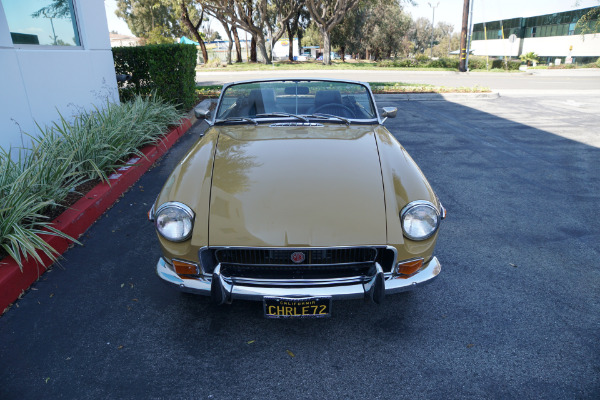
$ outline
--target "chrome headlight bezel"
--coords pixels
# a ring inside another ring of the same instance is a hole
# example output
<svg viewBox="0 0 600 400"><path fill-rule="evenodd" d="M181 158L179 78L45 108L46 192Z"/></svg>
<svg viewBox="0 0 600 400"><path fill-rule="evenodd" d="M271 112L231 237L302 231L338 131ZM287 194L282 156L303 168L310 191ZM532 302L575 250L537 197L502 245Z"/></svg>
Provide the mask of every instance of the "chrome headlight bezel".
<svg viewBox="0 0 600 400"><path fill-rule="evenodd" d="M418 200L409 203L401 210L400 215L401 224L404 236L411 240L418 241L422 241L430 238L438 231L441 220L440 212L434 204L428 201L422 200ZM435 218L435 223L430 231L424 235L417 236L410 232L405 223L405 218L417 210L423 210L429 213L429 217Z"/></svg>
<svg viewBox="0 0 600 400"><path fill-rule="evenodd" d="M183 242L187 240L191 237L193 230L195 215L192 209L183 203L175 202L167 202L160 205L154 214L154 221L157 232L164 238L173 242ZM182 229L183 233L177 236L169 235L161 224L161 216L168 211L172 211L178 214L182 220L178 222L183 222L184 226Z"/></svg>

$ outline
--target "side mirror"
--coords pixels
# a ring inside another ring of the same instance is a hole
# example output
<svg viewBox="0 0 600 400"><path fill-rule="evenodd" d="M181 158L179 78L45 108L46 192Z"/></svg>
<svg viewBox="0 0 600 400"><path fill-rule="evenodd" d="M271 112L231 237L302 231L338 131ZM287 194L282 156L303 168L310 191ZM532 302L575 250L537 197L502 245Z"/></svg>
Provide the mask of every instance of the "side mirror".
<svg viewBox="0 0 600 400"><path fill-rule="evenodd" d="M397 114L397 108L395 107L383 107L383 111L381 115L382 118L395 118Z"/></svg>
<svg viewBox="0 0 600 400"><path fill-rule="evenodd" d="M205 99L207 100L204 100L200 103L194 108L194 113L197 119L202 119L208 120L212 117L210 109L212 104L212 103L210 99Z"/></svg>
<svg viewBox="0 0 600 400"><path fill-rule="evenodd" d="M211 113L209 109L205 108L200 108L198 107L194 109L194 111L196 118L201 119L210 119L211 117Z"/></svg>

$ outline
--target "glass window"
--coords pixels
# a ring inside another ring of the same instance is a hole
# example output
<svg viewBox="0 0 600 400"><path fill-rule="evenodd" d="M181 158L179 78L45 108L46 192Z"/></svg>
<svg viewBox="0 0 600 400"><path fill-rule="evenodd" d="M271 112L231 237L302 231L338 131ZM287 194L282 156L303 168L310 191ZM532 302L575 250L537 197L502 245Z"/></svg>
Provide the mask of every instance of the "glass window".
<svg viewBox="0 0 600 400"><path fill-rule="evenodd" d="M13 44L24 44L58 46L80 46L80 41L76 23L73 5L73 0L1 0L12 38Z"/></svg>
<svg viewBox="0 0 600 400"><path fill-rule="evenodd" d="M533 26L535 27L532 27L531 36L532 37L536 37L537 35L537 27Z"/></svg>
<svg viewBox="0 0 600 400"><path fill-rule="evenodd" d="M575 30L576 24L577 23L573 23L569 24L569 26L568 35L573 35Z"/></svg>
<svg viewBox="0 0 600 400"><path fill-rule="evenodd" d="M370 93L365 86L357 83L346 82L299 80L297 81L274 81L247 83L243 83L230 86L222 93L216 115L217 122L225 122L229 117L234 122L246 121L251 118L257 121L264 118L269 119L303 119L297 117L284 115L287 113L308 116L304 119L323 119L318 114L329 114L354 120L374 120L377 116Z"/></svg>
<svg viewBox="0 0 600 400"><path fill-rule="evenodd" d="M557 34L557 25L551 25L553 26L549 27L549 31L548 36L556 36Z"/></svg>
<svg viewBox="0 0 600 400"><path fill-rule="evenodd" d="M559 27L557 34L557 35L562 36L564 36L568 34L568 24L561 24Z"/></svg>

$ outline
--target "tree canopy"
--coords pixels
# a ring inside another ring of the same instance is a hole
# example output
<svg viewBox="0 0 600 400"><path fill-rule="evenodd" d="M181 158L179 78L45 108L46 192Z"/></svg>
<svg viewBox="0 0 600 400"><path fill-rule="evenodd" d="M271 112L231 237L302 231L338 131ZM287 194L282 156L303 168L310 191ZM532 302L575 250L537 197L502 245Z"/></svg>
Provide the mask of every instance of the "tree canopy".
<svg viewBox="0 0 600 400"><path fill-rule="evenodd" d="M415 21L403 10L402 4L413 0L117 0L117 15L126 21L132 32L152 43L168 42L183 35L188 35L196 39L202 47L203 58L207 61L208 55L203 42L210 33L210 27L206 25L206 15L216 19L223 28L230 43L228 61L231 62L232 43L235 42L239 62L241 57L238 33L239 28L252 36L254 55L257 49L261 59L265 63L272 59L267 42L274 43L285 35L291 40L296 36L307 45L317 45L322 48L324 64L330 64L330 52L335 49L343 54L352 53L375 59L423 53L431 48L432 26L428 18L420 18ZM453 26L440 21L433 30L434 51L436 56L443 56L454 47ZM51 5L62 4L66 0L55 0Z"/></svg>

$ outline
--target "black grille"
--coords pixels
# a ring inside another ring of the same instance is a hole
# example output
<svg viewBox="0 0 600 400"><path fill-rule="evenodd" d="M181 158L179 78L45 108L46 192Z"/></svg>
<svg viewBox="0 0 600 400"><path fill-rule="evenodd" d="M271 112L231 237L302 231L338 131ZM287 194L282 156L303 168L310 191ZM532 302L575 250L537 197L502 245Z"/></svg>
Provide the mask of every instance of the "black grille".
<svg viewBox="0 0 600 400"><path fill-rule="evenodd" d="M315 279L337 277L350 277L370 275L375 262L382 266L384 272L392 272L395 254L391 247L361 247L335 248L274 249L258 248L205 248L200 251L199 256L204 274L212 274L217 264L221 264L221 270L226 276L233 277L276 279ZM303 252L305 260L300 263L294 263L291 258L294 252Z"/></svg>
<svg viewBox="0 0 600 400"><path fill-rule="evenodd" d="M306 279L322 279L341 278L370 275L374 267L374 263L366 263L368 264L334 265L280 265L276 266L268 265L259 266L249 265L241 265L221 264L221 271L224 276L259 279L279 279L283 280Z"/></svg>
<svg viewBox="0 0 600 400"><path fill-rule="evenodd" d="M314 249L221 249L216 251L216 257L218 261L223 264L230 264L252 266L287 266L308 265L313 266L320 265L353 264L370 263L374 262L377 256L377 249L369 247L358 247L354 248L336 248ZM302 253L304 260L296 264L292 259L294 253Z"/></svg>

